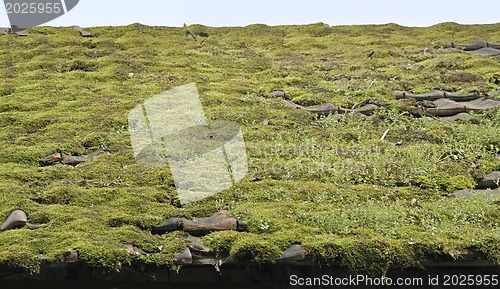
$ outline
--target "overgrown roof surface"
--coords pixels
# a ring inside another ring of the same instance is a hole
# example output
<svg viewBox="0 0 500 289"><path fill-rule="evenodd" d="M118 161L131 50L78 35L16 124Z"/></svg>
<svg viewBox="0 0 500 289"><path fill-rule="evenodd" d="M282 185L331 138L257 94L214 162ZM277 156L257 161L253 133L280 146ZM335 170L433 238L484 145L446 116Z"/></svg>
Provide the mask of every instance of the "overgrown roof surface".
<svg viewBox="0 0 500 289"><path fill-rule="evenodd" d="M197 42L181 28L153 27L136 24L120 27L88 27L94 37L83 38L72 28L31 28L27 37L12 35L0 36L0 214L1 223L15 209L25 210L29 223L42 226L36 230L26 228L0 232L0 264L37 271L42 260L60 260L69 252L78 251L80 258L95 266L119 269L121 265L133 262L172 266L174 256L184 249L187 243L178 232L152 236L150 229L168 217L206 217L223 208L248 224L248 232L215 232L201 239L219 252L229 252L235 261L274 262L284 250L294 243L300 243L317 262L341 264L355 270L379 271L392 265L410 266L431 255L447 255L457 259L468 251L478 251L491 261L500 263L500 201L498 197L460 199L444 198L441 194L474 187L477 180L500 167L500 113L498 109L475 115L470 120L452 123L412 116L403 111L391 91L404 90L419 93L437 89L461 93L480 91L497 98L500 85L500 60L447 49L448 40L465 43L481 39L500 42L500 25L463 25L444 23L425 28L402 27L395 24L329 27L321 23L304 26L277 26L253 25L242 28L212 28L195 25L188 27L194 33L209 33L209 38L203 43ZM179 208L173 181L168 168L147 169L135 163L128 131L127 115L130 110L155 94L191 82L196 82L207 119L236 121L241 125L247 147L249 173L239 184L213 197ZM293 102L306 106L329 102L349 108L369 99L389 107L371 116L356 114L331 115L319 118L304 111L286 109L280 99L267 97L270 91L284 90ZM111 152L76 166L40 166L39 160L57 150L72 155L89 155L100 148ZM127 243L158 254L132 257L127 252ZM388 128L385 139L379 140Z"/></svg>

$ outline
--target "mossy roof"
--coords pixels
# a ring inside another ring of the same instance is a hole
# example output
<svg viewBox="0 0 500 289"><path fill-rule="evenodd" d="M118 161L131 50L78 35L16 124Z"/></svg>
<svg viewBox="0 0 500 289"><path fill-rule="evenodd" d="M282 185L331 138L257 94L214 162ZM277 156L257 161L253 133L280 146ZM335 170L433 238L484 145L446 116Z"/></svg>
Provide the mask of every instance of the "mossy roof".
<svg viewBox="0 0 500 289"><path fill-rule="evenodd" d="M175 255L187 244L178 232L158 236L150 234L150 229L168 217L204 217L224 208L248 224L248 232L215 232L201 240L221 252L228 252L237 260L272 263L292 243L301 243L311 257L319 262L340 264L356 270L380 270L392 265L411 266L430 255L440 254L458 258L469 250L477 251L493 262L500 263L500 198L447 199L442 194L473 187L478 179L500 167L500 112L496 110L474 116L471 120L453 123L414 117L399 109L392 90L410 90L417 93L437 88L457 92L484 91L494 96L500 85L500 58L490 58L446 49L449 40L464 43L480 39L500 42L500 25L463 25L444 23L425 28L409 28L394 24L332 27L319 23L299 26L280 26L252 25L240 28L213 28L196 25L188 26L193 33L208 32L209 37L203 44L194 41L183 28L153 27L136 24L119 27L87 27L94 37L84 38L71 27L39 27L30 29L27 37L12 35L0 36L0 214L2 221L15 209L25 210L30 223L41 225L39 230L22 229L0 232L0 263L37 272L41 261L61 260L68 252L78 251L81 258L94 266L119 269L121 265L133 262L171 266ZM240 183L215 196L179 207L173 179L168 168L145 168L136 163L132 152L127 120L128 111L155 94L191 82L196 83L208 119L235 121L241 125L247 148L249 172ZM285 90L293 102L308 106L328 102L348 108L370 99L389 107L371 116L349 114L319 118L306 112L286 109L281 100L267 97L275 89ZM80 165L41 167L38 160L56 151L74 155L89 155L100 148L110 152ZM163 245L161 253L132 260L126 249L127 243L152 252ZM379 139L390 128L384 140Z"/></svg>

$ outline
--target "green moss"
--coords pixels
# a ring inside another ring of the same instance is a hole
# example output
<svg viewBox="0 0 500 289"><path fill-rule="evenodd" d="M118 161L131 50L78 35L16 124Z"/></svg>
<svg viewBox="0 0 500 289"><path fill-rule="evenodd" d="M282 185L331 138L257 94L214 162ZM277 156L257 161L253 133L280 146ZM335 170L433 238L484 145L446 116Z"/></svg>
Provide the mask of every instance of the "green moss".
<svg viewBox="0 0 500 289"><path fill-rule="evenodd" d="M488 234L487 236L483 236L476 241L477 245L473 247L474 249L478 250L486 255L487 258L491 260L496 264L500 264L500 250L498 234Z"/></svg>
<svg viewBox="0 0 500 289"><path fill-rule="evenodd" d="M187 242L176 233L153 237L149 230L167 217L206 217L223 208L248 224L249 233L215 232L201 239L218 252L229 252L237 261L274 262L287 247L300 242L313 258L322 262L341 264L350 270L381 273L389 266L412 266L429 254L457 256L469 249L479 251L498 264L498 199L447 200L441 197L442 193L474 187L476 181L500 167L500 161L494 157L500 152L500 110L475 115L473 120L453 124L413 117L405 112L408 106L416 109L416 104L395 100L390 92L399 89L421 92L437 88L461 92L482 91L498 98L500 67L497 59L446 50L448 41L466 42L482 39L499 42L499 24L463 26L455 23L444 23L425 28L407 28L395 24L331 27L318 23L309 25L272 27L264 25L229 28L211 28L196 24L189 27L194 33L206 32L211 36L201 45L179 28L153 27L137 24L120 27L88 27L95 38L83 38L72 28L35 27L28 37L1 36L0 44L0 219L6 218L15 208L25 210L31 223L39 224L42 228L34 231L23 229L0 233L0 263L37 271L41 261L60 260L69 252L79 250L82 259L96 266L118 271L123 264L135 262L172 267L174 256L185 248ZM171 88L195 81L207 118L236 121L242 126L248 153L249 173L241 182L220 194L180 208L172 176L168 168L147 169L136 164L131 148L127 117L130 110L152 96ZM351 114L316 117L303 111L287 110L279 99L268 98L269 91L284 89L291 99L304 106L328 102L351 109L370 99L388 107L371 116ZM40 167L38 160L58 150L74 155L89 155L100 148L110 152L76 167ZM126 245L133 245L152 253L134 257L126 253ZM379 138L389 128L384 141Z"/></svg>
<svg viewBox="0 0 500 289"><path fill-rule="evenodd" d="M239 239L243 237L243 234L235 231L223 231L219 232L215 232L208 235L202 238L202 242L211 248L213 248L217 252L229 252L235 242Z"/></svg>
<svg viewBox="0 0 500 289"><path fill-rule="evenodd" d="M113 244L103 245L102 242L83 242L77 245L80 258L85 261L92 266L104 268L119 271L122 264L127 262L127 253L124 247L121 248Z"/></svg>
<svg viewBox="0 0 500 289"><path fill-rule="evenodd" d="M470 176L459 175L455 174L457 166L453 165L454 166L446 166L448 170L440 170L431 175L418 176L414 183L424 189L429 189L438 192L452 192L463 189L472 188L475 186L475 180Z"/></svg>
<svg viewBox="0 0 500 289"><path fill-rule="evenodd" d="M238 239L234 243L231 247L230 254L232 259L236 261L250 261L258 263L263 263L274 262L280 255L280 248L275 244L272 241L261 238L259 235L253 234L245 234L243 237Z"/></svg>
<svg viewBox="0 0 500 289"><path fill-rule="evenodd" d="M40 269L41 260L31 248L27 246L23 245L15 244L9 244L9 251L3 250L0 253L0 263L6 265L10 266L14 268L18 268L27 270L32 273L37 273Z"/></svg>
<svg viewBox="0 0 500 289"><path fill-rule="evenodd" d="M382 236L360 229L353 236L347 237L341 237L334 235L321 235L306 243L304 245L309 255L313 257L319 262L323 262L336 264L340 264L352 272L363 273L367 273L380 276L391 266L407 267L414 266L423 255L420 255L418 251L406 242L393 240L387 241L382 240Z"/></svg>

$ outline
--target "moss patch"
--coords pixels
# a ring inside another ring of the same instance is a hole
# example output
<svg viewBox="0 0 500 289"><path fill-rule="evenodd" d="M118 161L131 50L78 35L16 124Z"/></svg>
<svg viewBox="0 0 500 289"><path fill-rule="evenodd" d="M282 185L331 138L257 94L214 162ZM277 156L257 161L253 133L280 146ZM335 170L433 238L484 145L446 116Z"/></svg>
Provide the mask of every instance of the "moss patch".
<svg viewBox="0 0 500 289"><path fill-rule="evenodd" d="M311 25L269 27L263 24L237 28L213 28L196 25L188 27L196 33L207 32L211 36L201 45L179 28L153 27L136 24L120 27L96 27L87 29L96 37L82 38L70 28L39 27L30 29L28 37L0 36L0 219L5 219L13 209L24 209L31 223L42 225L38 230L15 230L0 233L0 263L37 271L42 260L56 261L75 249L90 264L115 270L132 261L173 267L173 257L187 244L177 233L154 237L148 230L167 217L204 217L224 208L250 225L248 233L218 232L205 236L202 240L219 252L230 252L234 259L261 263L274 262L287 247L300 242L312 257L320 262L341 264L354 271L383 272L389 265L412 266L427 255L440 254L457 257L469 248L481 252L491 260L500 264L498 213L500 200L494 198L458 200L443 199L440 193L473 187L478 179L500 167L500 161L495 157L500 151L500 112L496 110L475 116L471 121L447 123L408 116L391 93L395 89L411 90L417 93L438 88L457 92L484 91L498 96L500 68L499 58L489 58L445 49L449 40L464 43L478 39L500 42L500 24L462 26L450 22L423 28L402 27L395 24L327 27L320 23ZM131 148L127 119L128 111L155 94L191 82L196 82L207 118L239 122L242 127L248 153L249 173L240 183L220 194L180 208L169 168L147 169L135 163ZM370 117L354 114L318 118L303 112L285 109L280 100L269 98L267 93L276 89L285 90L292 100L302 105L313 105L329 102L346 107L353 107L366 100L376 101L390 108ZM99 148L112 152L75 167L39 167L37 160L57 150L74 155L88 155ZM133 245L155 253L131 260L125 245ZM379 139L387 128L389 132L384 140Z"/></svg>

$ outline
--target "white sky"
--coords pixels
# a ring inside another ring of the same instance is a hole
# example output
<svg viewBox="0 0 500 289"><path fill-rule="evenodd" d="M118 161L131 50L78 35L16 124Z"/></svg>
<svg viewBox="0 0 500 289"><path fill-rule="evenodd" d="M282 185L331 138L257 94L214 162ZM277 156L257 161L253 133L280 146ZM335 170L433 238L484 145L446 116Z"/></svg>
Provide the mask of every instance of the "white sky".
<svg viewBox="0 0 500 289"><path fill-rule="evenodd" d="M175 1L161 0L80 0L78 5L65 15L46 24L50 26L64 26L79 25L83 27L98 26L113 26L126 25L137 22L147 25L168 26L181 26L185 23L190 24L201 24L209 26L242 26L258 23L270 25L295 24L304 24L322 22L332 25L359 24L383 24L391 22L407 26L428 26L439 23L452 21L463 24L473 24L496 23L500 22L500 0L418 0L382 0L378 1L360 0L344 0L340 1L330 0L254 0L250 1L224 0L179 0ZM10 26L4 5L0 5L0 26L5 27Z"/></svg>

